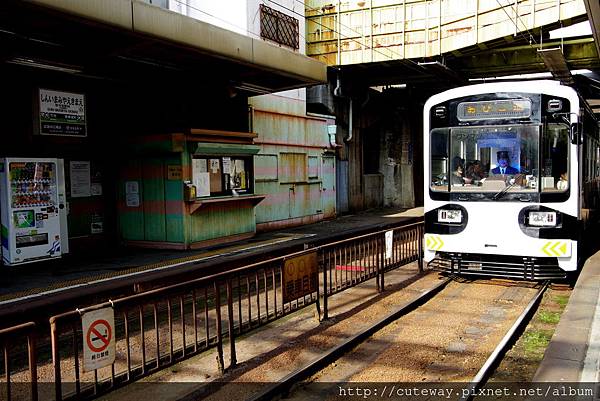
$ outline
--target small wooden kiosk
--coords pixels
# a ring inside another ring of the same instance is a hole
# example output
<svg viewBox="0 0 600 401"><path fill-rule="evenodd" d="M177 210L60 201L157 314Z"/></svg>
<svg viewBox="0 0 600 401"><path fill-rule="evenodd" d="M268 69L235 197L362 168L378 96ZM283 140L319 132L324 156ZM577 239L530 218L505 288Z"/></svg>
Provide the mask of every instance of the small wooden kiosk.
<svg viewBox="0 0 600 401"><path fill-rule="evenodd" d="M266 196L254 194L254 164L253 157L260 149L252 142L258 135L253 133L192 129L187 133L179 133L141 137L127 145L131 148L132 158L126 161L121 170L118 186L118 209L121 238L126 245L168 249L191 249L251 237L256 233L255 207Z"/></svg>

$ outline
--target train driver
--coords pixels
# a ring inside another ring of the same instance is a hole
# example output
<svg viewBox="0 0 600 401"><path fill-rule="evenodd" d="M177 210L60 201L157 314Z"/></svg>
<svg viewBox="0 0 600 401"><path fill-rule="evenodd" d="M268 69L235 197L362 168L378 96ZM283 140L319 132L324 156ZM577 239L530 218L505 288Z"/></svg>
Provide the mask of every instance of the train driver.
<svg viewBox="0 0 600 401"><path fill-rule="evenodd" d="M491 173L495 175L512 175L520 173L515 167L510 166L510 160L508 151L503 150L497 152L497 166L491 170Z"/></svg>

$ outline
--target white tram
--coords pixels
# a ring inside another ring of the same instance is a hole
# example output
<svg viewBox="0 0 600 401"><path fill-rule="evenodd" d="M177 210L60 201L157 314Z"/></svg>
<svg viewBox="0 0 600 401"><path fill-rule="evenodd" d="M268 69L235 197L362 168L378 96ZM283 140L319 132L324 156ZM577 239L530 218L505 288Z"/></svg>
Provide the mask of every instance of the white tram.
<svg viewBox="0 0 600 401"><path fill-rule="evenodd" d="M436 269L463 275L469 274L537 280L561 278L577 269L585 230L595 219L600 200L600 144L598 140L598 124L586 104L573 89L553 81L523 81L491 83L455 88L431 97L424 106L424 158L425 260Z"/></svg>

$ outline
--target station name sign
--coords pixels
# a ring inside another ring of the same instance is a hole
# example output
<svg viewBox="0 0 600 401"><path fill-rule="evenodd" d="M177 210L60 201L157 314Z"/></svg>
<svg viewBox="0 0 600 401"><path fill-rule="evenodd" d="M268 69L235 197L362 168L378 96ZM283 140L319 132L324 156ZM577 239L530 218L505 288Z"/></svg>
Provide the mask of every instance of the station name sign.
<svg viewBox="0 0 600 401"><path fill-rule="evenodd" d="M39 88L38 93L38 107L39 135L55 135L62 136L83 137L87 137L86 104L85 94L51 90Z"/></svg>

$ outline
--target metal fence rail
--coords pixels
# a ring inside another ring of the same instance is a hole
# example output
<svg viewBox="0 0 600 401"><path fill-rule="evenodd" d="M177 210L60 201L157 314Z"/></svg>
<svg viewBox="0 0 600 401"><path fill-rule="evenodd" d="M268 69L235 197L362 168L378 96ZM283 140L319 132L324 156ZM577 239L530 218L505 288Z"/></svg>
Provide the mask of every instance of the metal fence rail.
<svg viewBox="0 0 600 401"><path fill-rule="evenodd" d="M316 304L320 316L325 319L328 315L328 297L371 279L376 279L379 291L383 291L385 272L417 260L422 271L422 250L423 222L395 228L386 246L386 232L382 231L356 237L256 263L225 272L109 301L86 308L73 310L51 317L49 327L41 328L31 322L0 331L0 342L4 347L4 369L5 399L38 399L38 375L54 387L52 398L58 401L89 399L136 380L214 347L217 351L217 361L220 371L226 370L224 346L228 345L228 368L236 365L235 338L309 305ZM82 313L112 306L115 317L116 360L111 366L89 372L83 372ZM308 255L315 255L318 267L312 275L296 282L284 282L286 262ZM17 333L28 340L27 364L10 365L9 343ZM31 383L30 394L11 395L11 383ZM48 350L36 353L36 338L49 338L44 345Z"/></svg>
<svg viewBox="0 0 600 401"><path fill-rule="evenodd" d="M33 401L37 401L38 397L37 376L36 337L36 326L34 322L27 322L22 324L8 328L0 330L0 344L2 348L4 361L3 366L4 380L5 384L4 391L0 392L0 399L4 399L9 400L13 399L12 382L11 372L13 369L11 362L19 362L15 356L18 352L19 348L27 347L27 351L25 357L28 370L26 372L28 378L27 382L30 383L28 398ZM21 365L25 364L22 360ZM23 365L18 367L22 369ZM23 387L18 390L23 390Z"/></svg>

